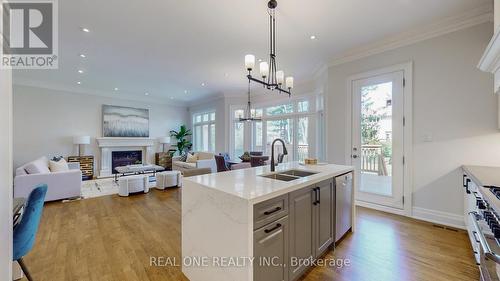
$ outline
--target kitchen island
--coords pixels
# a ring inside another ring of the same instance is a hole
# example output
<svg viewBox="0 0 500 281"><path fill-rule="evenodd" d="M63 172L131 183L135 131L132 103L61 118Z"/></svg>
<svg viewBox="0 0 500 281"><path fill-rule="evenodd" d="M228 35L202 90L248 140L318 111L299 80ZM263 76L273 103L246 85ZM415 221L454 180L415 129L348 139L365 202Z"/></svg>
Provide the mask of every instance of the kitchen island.
<svg viewBox="0 0 500 281"><path fill-rule="evenodd" d="M336 223L339 219L338 210L348 208L348 224L354 226L353 192L346 193L351 203L343 206L336 204L336 189L343 188L336 185L336 179L345 178L345 181L337 181L338 185L352 185L353 167L336 165L302 165L297 162L281 163L272 174L268 166L265 166L186 178L183 185L182 200L182 271L191 281L256 280L297 280L309 267L308 259L319 257L333 246L336 239Z"/></svg>

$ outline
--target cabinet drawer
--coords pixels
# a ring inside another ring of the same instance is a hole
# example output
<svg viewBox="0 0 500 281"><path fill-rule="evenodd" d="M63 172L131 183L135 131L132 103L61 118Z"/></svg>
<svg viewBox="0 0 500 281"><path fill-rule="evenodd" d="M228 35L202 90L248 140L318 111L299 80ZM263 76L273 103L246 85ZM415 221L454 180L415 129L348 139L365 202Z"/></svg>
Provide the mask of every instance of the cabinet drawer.
<svg viewBox="0 0 500 281"><path fill-rule="evenodd" d="M261 281L284 281L288 280L288 269L286 265L288 261L288 236L289 232L288 223L288 217L286 216L278 220L259 229L254 231L254 280Z"/></svg>
<svg viewBox="0 0 500 281"><path fill-rule="evenodd" d="M262 202L254 206L254 230L262 227L288 214L288 194L286 194L281 196Z"/></svg>

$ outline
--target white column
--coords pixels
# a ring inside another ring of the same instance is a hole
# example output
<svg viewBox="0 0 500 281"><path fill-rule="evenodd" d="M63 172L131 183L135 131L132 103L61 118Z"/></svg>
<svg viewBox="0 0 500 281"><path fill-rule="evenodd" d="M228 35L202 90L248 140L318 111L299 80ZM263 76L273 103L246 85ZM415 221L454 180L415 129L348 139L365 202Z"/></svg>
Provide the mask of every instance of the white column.
<svg viewBox="0 0 500 281"><path fill-rule="evenodd" d="M12 280L12 219L12 207L13 185L12 174L13 176L12 141L12 76L11 70L0 70L0 131L2 132L0 135L0 223L3 227L0 230L0 264L0 280ZM0 40L4 37L0 33ZM0 13L4 12L0 8Z"/></svg>

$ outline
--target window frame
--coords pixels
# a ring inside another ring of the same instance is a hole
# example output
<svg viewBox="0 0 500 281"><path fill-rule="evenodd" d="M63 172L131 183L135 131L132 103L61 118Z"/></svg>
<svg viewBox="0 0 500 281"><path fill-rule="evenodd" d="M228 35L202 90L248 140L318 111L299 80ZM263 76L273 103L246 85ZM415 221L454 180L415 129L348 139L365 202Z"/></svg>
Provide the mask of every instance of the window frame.
<svg viewBox="0 0 500 281"><path fill-rule="evenodd" d="M291 161L298 161L298 128L299 118L308 117L308 158L312 155L316 155L316 151L313 144L316 144L316 122L317 115L316 110L317 104L316 103L317 96L308 96L294 99L283 99L265 103L254 103L252 108L255 110L262 110L262 139L262 143L261 150L267 154L272 153L267 148L267 121L286 119L292 119L291 125L293 129L292 140L292 150L293 159L288 159ZM235 110L243 110L243 113L246 114L246 107L243 105L232 105L229 110L230 124L229 130L230 134L229 152L232 158L240 156L235 154L235 132L234 125L239 120L235 116ZM256 149L256 122L245 122L244 128L244 151L252 151ZM288 104L292 104L292 112L275 115L270 115L266 112L268 108ZM299 103L304 101L308 102L307 110L299 112ZM250 138L245 138L246 134L250 134Z"/></svg>
<svg viewBox="0 0 500 281"><path fill-rule="evenodd" d="M210 134L211 128L213 125L214 134L216 129L216 110L208 110L204 111L198 112L192 114L192 135L193 151L199 151L197 152L206 151L203 149L204 143L204 139L205 137L203 131L203 127L206 126L208 127L207 134L206 138L208 142L206 152L215 152L216 141L211 143L212 139ZM197 127L200 127L201 136L200 137L201 144L197 144ZM203 121L203 117L208 114L207 121ZM199 115L201 121L195 121ZM212 121L212 116L214 117Z"/></svg>

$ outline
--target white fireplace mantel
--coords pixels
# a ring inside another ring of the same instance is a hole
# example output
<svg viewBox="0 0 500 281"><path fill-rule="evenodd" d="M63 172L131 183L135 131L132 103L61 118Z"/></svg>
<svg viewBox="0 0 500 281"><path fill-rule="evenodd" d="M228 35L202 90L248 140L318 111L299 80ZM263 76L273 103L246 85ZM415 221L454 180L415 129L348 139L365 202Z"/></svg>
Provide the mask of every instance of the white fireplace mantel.
<svg viewBox="0 0 500 281"><path fill-rule="evenodd" d="M122 146L145 147L154 146L155 144L155 140L150 138L124 138L108 137L106 138L97 138L96 140L98 144L99 147L124 147Z"/></svg>
<svg viewBox="0 0 500 281"><path fill-rule="evenodd" d="M100 170L99 177L108 177L112 176L112 151L142 150L142 162L145 164L152 163L154 156L154 150L156 143L155 139L147 138L109 138L103 137L105 138L96 138L97 143L100 150Z"/></svg>

